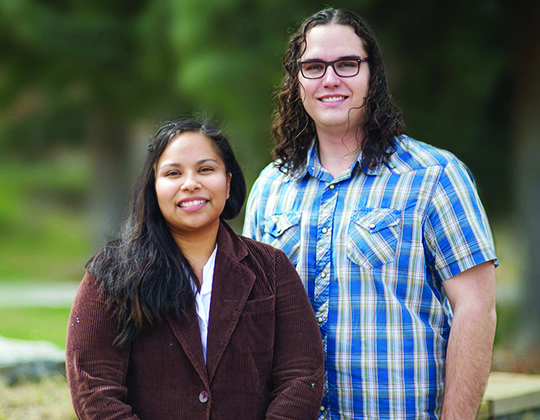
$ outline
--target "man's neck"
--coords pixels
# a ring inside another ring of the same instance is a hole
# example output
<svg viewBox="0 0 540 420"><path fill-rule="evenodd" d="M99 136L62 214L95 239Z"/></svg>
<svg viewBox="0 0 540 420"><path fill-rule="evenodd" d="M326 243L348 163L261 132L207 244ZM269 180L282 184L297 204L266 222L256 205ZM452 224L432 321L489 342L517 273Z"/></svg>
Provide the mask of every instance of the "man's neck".
<svg viewBox="0 0 540 420"><path fill-rule="evenodd" d="M356 137L356 133L350 131L342 135L329 134L321 130L317 130L318 136L318 152L320 161L323 167L335 178L350 167L355 161L360 150L361 140Z"/></svg>

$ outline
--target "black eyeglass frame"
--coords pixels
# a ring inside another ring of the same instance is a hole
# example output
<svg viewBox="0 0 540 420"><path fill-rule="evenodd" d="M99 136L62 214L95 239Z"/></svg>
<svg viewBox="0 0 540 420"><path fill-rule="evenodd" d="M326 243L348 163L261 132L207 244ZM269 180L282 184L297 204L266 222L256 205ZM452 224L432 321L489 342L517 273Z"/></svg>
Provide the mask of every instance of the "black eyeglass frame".
<svg viewBox="0 0 540 420"><path fill-rule="evenodd" d="M299 68L301 73L304 78L312 80L321 78L325 76L328 67L331 66L333 69L336 75L343 78L354 77L359 74L360 67L362 62L368 62L368 57L364 58L342 58L337 60L331 61L316 60L298 61ZM358 63L357 72L352 75L340 75L338 71L337 71L335 67L335 63L343 61L355 61ZM324 64L325 68L321 76L315 77L307 77L304 73L302 67L305 64L311 64L314 63L320 63Z"/></svg>

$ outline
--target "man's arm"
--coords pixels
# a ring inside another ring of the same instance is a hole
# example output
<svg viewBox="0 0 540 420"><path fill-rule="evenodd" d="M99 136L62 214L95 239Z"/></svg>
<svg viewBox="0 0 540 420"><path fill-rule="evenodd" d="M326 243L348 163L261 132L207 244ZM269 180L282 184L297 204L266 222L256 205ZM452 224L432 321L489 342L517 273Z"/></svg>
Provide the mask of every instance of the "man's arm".
<svg viewBox="0 0 540 420"><path fill-rule="evenodd" d="M493 343L496 323L495 298L495 267L493 262L484 262L457 275L443 282L443 287L453 309L454 313L446 355L445 386L441 420L474 420L483 397L490 369Z"/></svg>

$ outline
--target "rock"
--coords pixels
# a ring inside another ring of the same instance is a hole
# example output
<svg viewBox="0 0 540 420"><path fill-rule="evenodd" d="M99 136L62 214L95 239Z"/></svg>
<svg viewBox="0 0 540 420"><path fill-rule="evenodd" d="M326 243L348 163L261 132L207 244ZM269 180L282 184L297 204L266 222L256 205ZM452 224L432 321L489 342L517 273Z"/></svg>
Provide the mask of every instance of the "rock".
<svg viewBox="0 0 540 420"><path fill-rule="evenodd" d="M43 378L57 374L65 374L65 351L52 343L45 341L31 341L5 338L0 336L0 376L9 387L23 381L39 381Z"/></svg>

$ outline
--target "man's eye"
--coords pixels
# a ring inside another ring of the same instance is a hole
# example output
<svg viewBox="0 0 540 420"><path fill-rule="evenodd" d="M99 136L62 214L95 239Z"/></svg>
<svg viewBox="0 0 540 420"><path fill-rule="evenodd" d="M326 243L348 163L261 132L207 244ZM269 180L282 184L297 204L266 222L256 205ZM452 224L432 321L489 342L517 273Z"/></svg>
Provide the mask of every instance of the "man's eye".
<svg viewBox="0 0 540 420"><path fill-rule="evenodd" d="M356 68L357 64L357 62L355 61L341 61L337 63L336 64L338 68L349 69Z"/></svg>
<svg viewBox="0 0 540 420"><path fill-rule="evenodd" d="M314 72L321 71L324 67L325 66L321 63L310 63L305 65L304 70L310 72Z"/></svg>

